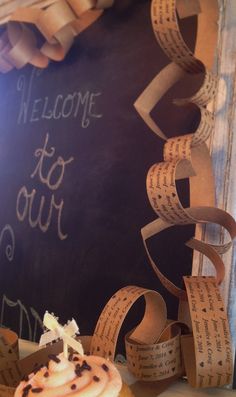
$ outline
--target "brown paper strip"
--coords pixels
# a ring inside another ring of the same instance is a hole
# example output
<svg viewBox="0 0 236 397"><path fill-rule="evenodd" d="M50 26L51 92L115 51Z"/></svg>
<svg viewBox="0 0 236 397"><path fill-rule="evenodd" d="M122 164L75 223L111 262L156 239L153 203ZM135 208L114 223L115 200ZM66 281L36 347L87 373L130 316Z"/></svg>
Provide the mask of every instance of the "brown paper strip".
<svg viewBox="0 0 236 397"><path fill-rule="evenodd" d="M165 140L167 139L166 135L163 133L159 127L150 114L153 109L160 100L171 87L185 76L186 73L177 65L175 63L171 63L164 68L163 68L159 74L155 77L138 98L134 104L134 106L139 114L143 119L144 121L155 134L161 138Z"/></svg>
<svg viewBox="0 0 236 397"><path fill-rule="evenodd" d="M49 359L48 356L50 354L56 354L56 355L63 351L63 344L61 340L48 346L42 349L40 349L34 353L20 360L19 360L18 364L21 374L22 377L31 373L37 368L41 365L46 365Z"/></svg>
<svg viewBox="0 0 236 397"><path fill-rule="evenodd" d="M80 33L94 22L98 18L101 16L103 9L112 6L114 0L80 0L79 2L74 0L60 0L51 2L49 6L44 8L36 7L24 7L16 9L14 13L10 16L7 28L0 37L0 71L6 73L15 67L21 68L29 63L42 68L46 67L51 59L58 61L64 58L74 41L74 37ZM25 24L34 24L46 39L45 43L39 50L34 33L31 29L26 28ZM11 25L14 20L14 26Z"/></svg>
<svg viewBox="0 0 236 397"><path fill-rule="evenodd" d="M195 58L194 55L187 46L182 38L178 24L176 12L176 0L169 1L163 0L152 0L151 10L153 30L156 38L163 50L172 61L181 67L184 71L192 73L204 72L205 68L201 61Z"/></svg>
<svg viewBox="0 0 236 397"><path fill-rule="evenodd" d="M16 333L8 329L4 328L0 328L0 337L2 341L4 341L5 346L7 342L7 344L11 347L9 348L12 349L14 353L17 357L19 356L18 337Z"/></svg>
<svg viewBox="0 0 236 397"><path fill-rule="evenodd" d="M18 366L18 360L19 359L18 352L18 339L17 335L13 332L7 329L2 329L1 327L0 332L0 384L3 385L15 387L19 382L21 375ZM6 393L8 393L8 389L5 389Z"/></svg>
<svg viewBox="0 0 236 397"><path fill-rule="evenodd" d="M90 349L91 353L114 359L117 341L120 329L129 311L137 300L142 296L145 296L146 306L144 316L139 325L133 330L126 335L125 339L127 360L128 368L138 379L148 381L155 381L173 377L182 374L183 370L181 357L180 344L180 336L183 326L175 322L167 322L166 315L166 307L162 298L157 292L137 287L131 286L118 290L109 301L100 315L92 340Z"/></svg>
<svg viewBox="0 0 236 397"><path fill-rule="evenodd" d="M185 291L179 288L164 276L153 260L149 252L147 244L147 240L164 230L172 226L172 224L161 219L157 219L144 227L141 230L144 246L152 267L161 282L168 290L171 293L180 299L186 299ZM236 224L234 220L230 215L219 209L208 207L194 207L187 209L193 215L193 219L198 219L198 222L205 223L214 222L226 228L231 236L232 240L235 236L236 230ZM221 258L218 253L215 246L211 246L197 240L193 239L186 244L193 249L205 254L211 260L216 271L216 281L219 285L222 281L224 276L224 265ZM190 224L195 222L193 220Z"/></svg>
<svg viewBox="0 0 236 397"><path fill-rule="evenodd" d="M5 0L1 0L0 9L0 25L6 24L8 22L11 15L17 8L22 7L44 8L52 4L58 0Z"/></svg>
<svg viewBox="0 0 236 397"><path fill-rule="evenodd" d="M200 88L195 94L188 98L174 99L174 103L177 105L183 105L189 103L189 102L194 103L200 107L206 105L215 97L217 89L218 81L217 77L208 70L205 70L204 74L204 78L202 84Z"/></svg>
<svg viewBox="0 0 236 397"><path fill-rule="evenodd" d="M227 316L222 299L214 278L200 277L184 277L188 298L192 323L193 333L193 337L189 336L182 336L182 346L185 366L189 382L194 387L207 387L220 386L230 384L233 370L232 366L231 341Z"/></svg>
<svg viewBox="0 0 236 397"><path fill-rule="evenodd" d="M13 332L7 329L0 329L0 396L8 397L14 395L15 388L19 383L23 376L28 375L41 365L45 365L49 361L48 354L58 354L63 351L63 346L62 341L59 341L50 345L45 348L41 349L30 355L20 360L18 354L18 339L17 335ZM85 341L88 345L89 337L84 337Z"/></svg>
<svg viewBox="0 0 236 397"><path fill-rule="evenodd" d="M193 335L183 336L182 340L186 369L189 381L194 387L219 386L230 382L232 374L232 363L230 339L227 319L222 304L222 300L217 286L224 279L224 264L219 254L226 252L236 234L236 224L233 218L225 212L214 207L214 180L208 148L205 143L212 133L214 126L213 114L205 107L212 99L216 93L217 79L207 68L212 64L212 48L209 52L211 57L203 55L209 51L202 51L199 42L204 49L204 41L198 39L200 35L198 29L196 55L186 46L180 32L176 12L176 7L180 17L185 17L200 12L200 6L204 12L204 16L199 15L199 28L207 29L206 16L210 15L216 18L217 1L211 1L187 2L183 0L177 1L152 0L151 15L154 33L161 47L173 63L161 71L140 96L134 105L139 113L151 130L165 140L166 137L151 117L150 112L166 92L187 73L204 73L203 84L197 93L189 98L175 99L174 104L181 106L192 103L198 106L201 114L201 120L195 133L169 139L164 146L164 162L152 166L148 172L146 185L149 201L159 219L145 226L141 231L145 248L152 267L164 286L182 301L188 299L189 303L193 329ZM187 245L209 257L216 269L216 278L185 278L187 293L176 286L162 274L152 259L147 246L147 239L173 225L199 223L217 223L226 229L230 236L230 241L217 247L194 239L190 240ZM178 196L176 180L189 177L190 183L190 208L183 207ZM210 21L207 36L211 45L216 38L215 33L214 21ZM209 319L205 316L210 311ZM224 340L221 345L220 339Z"/></svg>
<svg viewBox="0 0 236 397"><path fill-rule="evenodd" d="M182 79L187 74L180 67L174 63L171 63L161 70L161 71L151 82L139 97L134 104L134 106L139 114L154 133L163 139L167 139L167 138L150 114L153 109L172 86ZM195 134L201 133L204 137L200 142L206 141L212 131L213 125L213 114L203 107L208 104L216 94L217 80L215 76L209 71L205 71L203 82L199 90L195 94L188 98L174 99L173 103L179 106L188 105L186 104L193 103L199 107L201 114L201 122ZM210 123L210 130L207 134L202 132L204 125Z"/></svg>
<svg viewBox="0 0 236 397"><path fill-rule="evenodd" d="M116 346L120 329L130 309L137 300L142 296L144 296L146 303L145 313L142 320L129 337L141 343L153 343L158 339L164 328L167 319L166 314L166 306L163 299L158 292L144 289L134 286L128 286L118 291L109 301L103 310L100 316L95 329L91 344L91 353L112 359L114 359L115 355Z"/></svg>
<svg viewBox="0 0 236 397"><path fill-rule="evenodd" d="M181 19L201 13L201 8L199 0L178 0L176 5L179 18L181 18Z"/></svg>
<svg viewBox="0 0 236 397"><path fill-rule="evenodd" d="M130 338L131 333L127 334L125 340L128 369L135 375L137 379L148 381L158 381L178 375L179 377L183 372L183 370L180 347L180 339L181 329L176 322L173 322L164 329L163 334L155 344L139 344Z"/></svg>

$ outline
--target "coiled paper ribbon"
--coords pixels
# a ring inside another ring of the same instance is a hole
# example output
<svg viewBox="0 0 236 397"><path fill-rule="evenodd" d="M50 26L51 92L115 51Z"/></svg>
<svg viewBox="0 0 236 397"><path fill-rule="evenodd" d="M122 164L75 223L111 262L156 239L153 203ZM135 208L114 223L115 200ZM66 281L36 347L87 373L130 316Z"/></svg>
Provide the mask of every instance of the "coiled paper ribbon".
<svg viewBox="0 0 236 397"><path fill-rule="evenodd" d="M215 97L217 86L217 78L207 69L211 67L212 58L205 58L205 54L213 52L206 46L214 42L214 32L217 22L217 1L174 1L152 0L151 13L153 29L158 42L172 62L158 74L136 101L134 105L141 116L154 133L167 141L164 148L164 162L153 165L150 169L147 176L147 192L150 203L159 218L142 228L141 232L145 248L152 267L162 283L168 290L182 301L187 299L190 312L193 335L182 337L182 346L186 372L190 384L195 387L220 386L231 382L232 368L231 346L228 322L218 287L224 277L224 264L220 255L228 250L236 233L236 225L234 219L225 211L215 208L214 193L214 181L209 151L205 142L209 138L214 127L213 115L206 106ZM161 231L174 225L192 224L215 223L226 229L230 237L229 241L219 246L210 245L194 239L187 243L188 246L208 256L216 269L216 277L211 278L202 276L184 278L186 291L177 287L161 273L150 255L147 244L148 239ZM175 100L175 104L182 106L188 103L193 103L198 106L201 116L201 121L195 133L169 139L164 134L150 115L151 111L165 93L178 81L187 74L203 73L204 77L203 85L198 92L190 98ZM200 41L198 36L195 54L192 53L185 43L179 30L176 9L180 17L193 14L190 9L194 5L197 12L203 11L198 18L198 28L204 28L205 41ZM176 187L176 180L189 177L190 187L190 208L184 208L179 199Z"/></svg>
<svg viewBox="0 0 236 397"><path fill-rule="evenodd" d="M9 16L6 28L0 37L0 72L6 73L15 68L19 69L23 67L28 63L40 68L44 68L48 66L49 60L59 61L63 59L72 45L75 36L80 33L94 22L102 13L104 8L110 7L113 3L113 0L57 0L45 8L23 7L19 8ZM30 29L28 24L33 24L47 41L39 49L37 39L32 29Z"/></svg>
<svg viewBox="0 0 236 397"><path fill-rule="evenodd" d="M190 384L194 387L208 387L221 386L231 382L233 370L229 327L226 313L219 289L219 285L224 277L224 264L220 255L228 250L236 233L236 223L228 213L215 207L214 192L214 181L209 151L206 143L214 127L214 117L207 106L214 97L217 89L217 78L210 71L215 34L217 23L217 2L210 0L197 1L152 0L151 11L152 24L157 40L172 62L158 74L135 102L135 107L145 122L156 135L166 140L164 151L164 161L151 167L147 176L147 192L150 203L159 218L142 228L141 232L145 248L152 267L164 286L177 297L190 315L188 323L193 332L180 336L182 331L187 332L180 323L167 321L162 300L155 293L138 287L127 287L117 292L107 304L98 321L92 341L92 352L113 358L119 331L128 310L140 296L148 294L156 301L156 309L152 311L146 298L146 308L143 320L137 327L126 336L126 351L129 369L139 380L159 381L163 379L182 375L184 366ZM229 235L229 240L220 246L210 245L196 239L190 240L186 245L209 257L215 269L216 277L192 276L184 277L185 291L179 288L158 269L148 250L147 240L158 233L174 225L195 224L200 223L215 223L226 229ZM202 86L196 94L189 98L175 100L175 105L182 106L193 102L200 110L201 120L195 133L168 139L150 114L158 102L172 86L186 75L200 73L204 76ZM203 11L199 16L199 29L205 29L206 40L202 42L198 35L195 55L186 45L179 30L176 9L181 18ZM190 185L190 208L183 207L178 196L176 180L189 177ZM155 325L155 318L160 321L159 328ZM211 47L203 50L205 42Z"/></svg>
<svg viewBox="0 0 236 397"><path fill-rule="evenodd" d="M152 381L160 380L179 375L183 372L180 350L180 340L181 328L186 331L187 327L183 324L173 321L167 321L167 311L165 302L158 292L134 286L129 286L123 288L115 293L106 305L99 318L91 343L91 354L100 355L114 360L117 342L120 329L129 311L135 303L140 297L144 297L146 305L143 319L135 329L127 334L125 339L127 360L129 369L138 379Z"/></svg>

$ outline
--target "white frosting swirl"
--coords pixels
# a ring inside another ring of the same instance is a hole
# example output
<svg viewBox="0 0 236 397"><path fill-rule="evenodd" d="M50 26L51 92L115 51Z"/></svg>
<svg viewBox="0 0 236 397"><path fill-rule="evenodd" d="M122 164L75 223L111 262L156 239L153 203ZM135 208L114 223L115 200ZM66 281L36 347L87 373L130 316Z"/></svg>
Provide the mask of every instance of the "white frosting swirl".
<svg viewBox="0 0 236 397"><path fill-rule="evenodd" d="M56 357L59 359L58 362L50 359L48 367L41 368L36 374L30 374L28 381L22 381L16 389L14 397L62 397L68 395L72 397L118 397L120 391L122 386L122 381L119 373L115 366L106 359L96 356L82 356L74 354L71 362L64 358L63 353Z"/></svg>

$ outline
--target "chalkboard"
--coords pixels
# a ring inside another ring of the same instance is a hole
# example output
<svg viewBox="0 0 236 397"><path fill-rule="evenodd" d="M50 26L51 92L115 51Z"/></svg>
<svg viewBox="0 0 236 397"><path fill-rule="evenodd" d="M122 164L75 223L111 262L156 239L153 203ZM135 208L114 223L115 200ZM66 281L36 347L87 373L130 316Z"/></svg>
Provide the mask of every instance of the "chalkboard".
<svg viewBox="0 0 236 397"><path fill-rule="evenodd" d="M41 70L28 66L23 69L0 76L0 245L0 276L1 323L14 329L24 338L37 339L40 332L40 320L46 309L59 315L62 323L73 317L77 320L82 334L92 334L101 309L116 290L126 285L136 285L158 290L166 299L170 318L176 318L177 302L160 284L148 262L140 234L140 228L156 218L147 198L145 184L147 171L155 162L162 161L163 142L150 131L133 107L133 103L151 80L169 61L158 46L151 28L150 15L150 0L119 1L88 29L76 38L74 45L64 61L59 63L52 62L47 69ZM150 242L150 249L162 271L180 286L182 274L190 273L192 253L183 243L195 233L192 227L181 226L164 232ZM170 137L193 131L199 120L197 111L192 108L179 109L173 106L172 99L181 95L185 96L194 91L194 84L187 79L184 83L173 87L153 112L153 116L166 134ZM181 28L190 46L194 47L196 19L192 17L181 21ZM188 200L188 187L185 180L180 186L180 193L186 205Z"/></svg>

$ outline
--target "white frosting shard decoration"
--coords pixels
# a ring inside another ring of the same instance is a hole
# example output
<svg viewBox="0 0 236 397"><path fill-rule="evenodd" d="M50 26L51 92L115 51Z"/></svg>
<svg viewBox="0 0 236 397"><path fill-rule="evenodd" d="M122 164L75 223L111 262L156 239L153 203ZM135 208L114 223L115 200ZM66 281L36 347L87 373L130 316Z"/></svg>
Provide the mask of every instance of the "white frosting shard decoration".
<svg viewBox="0 0 236 397"><path fill-rule="evenodd" d="M79 328L75 320L73 319L63 326L58 322L58 318L51 314L46 311L44 315L43 322L44 326L48 329L41 337L39 342L39 346L42 346L52 342L59 338L63 340L63 347L64 355L67 359L68 353L68 345L74 349L77 352L82 355L84 355L82 344L73 337L79 332Z"/></svg>

